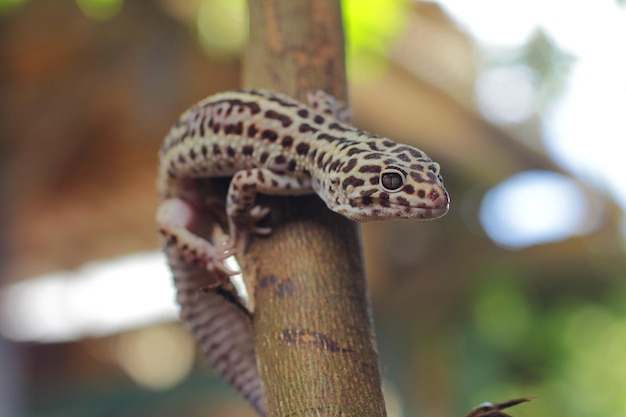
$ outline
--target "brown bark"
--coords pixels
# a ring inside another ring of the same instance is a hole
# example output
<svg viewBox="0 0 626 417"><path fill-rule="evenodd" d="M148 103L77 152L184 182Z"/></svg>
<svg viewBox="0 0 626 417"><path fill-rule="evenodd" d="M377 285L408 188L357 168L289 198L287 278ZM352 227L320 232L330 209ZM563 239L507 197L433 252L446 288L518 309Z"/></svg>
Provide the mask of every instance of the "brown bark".
<svg viewBox="0 0 626 417"><path fill-rule="evenodd" d="M269 237L252 237L245 256L240 258L254 302L253 324L255 348L269 416L385 416L385 412L363 267L358 226L327 209L317 196L293 197L275 197L259 196L259 203L272 207L270 223L274 230ZM344 44L340 5L338 0L250 0L249 4L250 18L250 40L245 62L244 86L270 89L286 93L303 101L310 89L321 88L341 99L346 98L346 83L344 62Z"/></svg>

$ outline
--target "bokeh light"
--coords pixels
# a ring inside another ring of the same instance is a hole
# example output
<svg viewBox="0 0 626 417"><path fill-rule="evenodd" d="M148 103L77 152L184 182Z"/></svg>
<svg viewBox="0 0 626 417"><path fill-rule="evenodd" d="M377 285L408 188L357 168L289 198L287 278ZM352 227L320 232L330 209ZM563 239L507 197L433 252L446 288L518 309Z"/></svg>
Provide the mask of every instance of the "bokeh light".
<svg viewBox="0 0 626 417"><path fill-rule="evenodd" d="M500 245L512 248L519 248L538 244L558 241L585 232L586 218L588 214L587 197L581 188L572 180L557 173L541 171L529 171L514 176L504 181L489 191L485 196L480 209L480 221L485 231L492 240Z"/></svg>
<svg viewBox="0 0 626 417"><path fill-rule="evenodd" d="M187 330L183 326L174 324L164 324L140 329L120 335L116 340L115 357L119 366L138 384L149 389L162 390L169 388L177 384L188 375L193 366L195 355L195 342Z"/></svg>

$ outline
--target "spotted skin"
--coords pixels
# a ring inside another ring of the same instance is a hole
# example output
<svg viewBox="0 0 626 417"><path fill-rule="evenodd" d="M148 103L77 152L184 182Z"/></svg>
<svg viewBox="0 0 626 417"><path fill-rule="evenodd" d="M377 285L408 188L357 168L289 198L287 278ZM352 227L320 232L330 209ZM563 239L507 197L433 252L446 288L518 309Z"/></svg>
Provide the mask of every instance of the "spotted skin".
<svg viewBox="0 0 626 417"><path fill-rule="evenodd" d="M449 198L443 184L439 166L422 151L358 129L341 121L348 117L334 98L319 90L309 94L309 107L282 94L260 90L241 90L215 94L201 101L182 114L166 137L160 152L158 187L162 202L157 215L157 221L168 244L175 246L188 261L204 265L209 269L232 273L223 264L224 259L233 254L249 233L269 234L270 229L257 227L257 221L268 214L268 209L255 205L255 194L292 195L316 193L330 209L358 222L389 219L433 219L443 216L448 210ZM232 176L226 203L226 209L229 221L229 239L214 246L188 231L202 202L194 187L194 178Z"/></svg>

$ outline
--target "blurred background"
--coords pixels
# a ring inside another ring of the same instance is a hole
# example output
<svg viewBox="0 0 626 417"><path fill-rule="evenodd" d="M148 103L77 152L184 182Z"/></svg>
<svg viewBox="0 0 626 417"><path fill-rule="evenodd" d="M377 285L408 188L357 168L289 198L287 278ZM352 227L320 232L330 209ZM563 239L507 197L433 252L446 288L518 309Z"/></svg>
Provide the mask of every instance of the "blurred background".
<svg viewBox="0 0 626 417"><path fill-rule="evenodd" d="M357 126L421 148L440 164L452 201L449 215L434 222L390 222L363 225L367 268L390 417L456 417L483 401L499 401L522 396L540 396L540 400L511 410L515 416L619 417L626 415L626 112L626 2L619 0L466 1L344 0L351 102ZM188 331L178 323L174 292L154 227L156 154L167 129L185 108L209 94L238 87L247 24L244 0L0 0L0 257L0 416L254 416L252 411L198 356Z"/></svg>

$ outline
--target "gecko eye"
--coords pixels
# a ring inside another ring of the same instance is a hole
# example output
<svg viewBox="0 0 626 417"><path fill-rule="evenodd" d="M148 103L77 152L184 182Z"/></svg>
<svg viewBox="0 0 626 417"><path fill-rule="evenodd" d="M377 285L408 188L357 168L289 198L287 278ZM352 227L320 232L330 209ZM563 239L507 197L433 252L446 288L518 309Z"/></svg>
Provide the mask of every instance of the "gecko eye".
<svg viewBox="0 0 626 417"><path fill-rule="evenodd" d="M393 192L399 190L402 186L404 182L404 176L399 172L395 170L386 170L381 173L381 183L383 188L387 191Z"/></svg>

